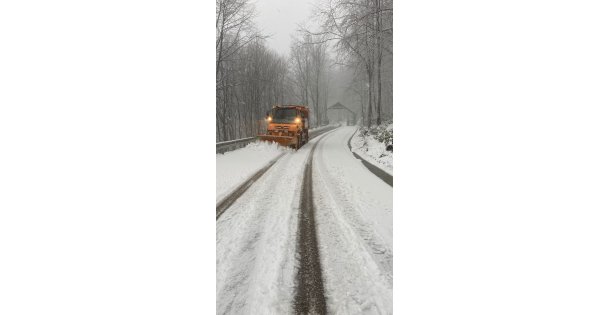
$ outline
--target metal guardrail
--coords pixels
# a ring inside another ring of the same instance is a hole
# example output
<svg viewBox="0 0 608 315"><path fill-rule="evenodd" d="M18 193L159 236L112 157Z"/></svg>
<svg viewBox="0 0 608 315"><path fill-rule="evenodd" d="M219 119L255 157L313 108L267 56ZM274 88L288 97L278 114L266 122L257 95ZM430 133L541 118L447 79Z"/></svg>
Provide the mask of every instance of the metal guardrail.
<svg viewBox="0 0 608 315"><path fill-rule="evenodd" d="M216 143L216 154L223 153L241 148L252 142L256 141L258 137L249 137L245 138L227 141L221 142ZM311 139L321 133L329 129L337 127L332 125L328 125L326 126L320 127L314 130L309 131L309 135Z"/></svg>
<svg viewBox="0 0 608 315"><path fill-rule="evenodd" d="M250 138L245 138L227 141L216 143L216 154L234 150L245 146L249 143L255 141L257 137L248 137Z"/></svg>

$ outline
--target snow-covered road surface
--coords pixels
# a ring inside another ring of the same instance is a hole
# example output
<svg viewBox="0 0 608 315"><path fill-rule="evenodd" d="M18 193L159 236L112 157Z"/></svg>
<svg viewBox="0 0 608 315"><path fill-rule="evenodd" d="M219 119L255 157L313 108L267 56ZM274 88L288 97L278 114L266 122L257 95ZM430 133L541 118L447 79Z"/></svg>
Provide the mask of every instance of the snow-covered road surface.
<svg viewBox="0 0 608 315"><path fill-rule="evenodd" d="M318 239L329 314L392 314L392 188L369 171L351 153L346 144L357 127L343 127L328 136L319 143L313 161L313 193L315 201Z"/></svg>
<svg viewBox="0 0 608 315"><path fill-rule="evenodd" d="M243 148L221 154L216 154L216 201L223 199L241 183L250 177L269 162L283 153L291 149L282 147L275 143L262 142L258 141L249 144Z"/></svg>
<svg viewBox="0 0 608 315"><path fill-rule="evenodd" d="M293 151L293 149L281 146L276 143L272 143L263 141L255 141L248 144L243 148L216 154L216 202L223 200L229 195L241 184L282 154L289 151ZM328 131L337 127L337 125L329 125L310 129L309 134L311 140L318 136L323 134Z"/></svg>
<svg viewBox="0 0 608 315"><path fill-rule="evenodd" d="M315 139L297 151L289 151L263 175L216 221L216 305L218 314L294 314L294 299L297 292L298 254L298 224L305 166L314 143L318 142L312 161L312 190L317 238L327 311L331 314L392 314L392 188L367 170L349 151L347 142L356 127L342 127L326 135Z"/></svg>
<svg viewBox="0 0 608 315"><path fill-rule="evenodd" d="M218 314L286 314L292 312L292 305L296 287L295 281L296 269L296 238L302 178L306 160L313 143L319 139L315 139L299 150L287 152L285 156L279 160L228 209L216 222L216 285L217 301L216 305Z"/></svg>

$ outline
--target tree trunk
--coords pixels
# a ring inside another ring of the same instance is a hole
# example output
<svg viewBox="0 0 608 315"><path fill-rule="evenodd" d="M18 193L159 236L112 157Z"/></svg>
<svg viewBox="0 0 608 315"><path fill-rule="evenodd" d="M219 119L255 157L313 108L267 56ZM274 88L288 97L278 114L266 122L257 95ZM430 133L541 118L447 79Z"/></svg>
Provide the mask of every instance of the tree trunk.
<svg viewBox="0 0 608 315"><path fill-rule="evenodd" d="M221 142L220 125L219 114L216 114L216 141Z"/></svg>
<svg viewBox="0 0 608 315"><path fill-rule="evenodd" d="M368 114L368 118L367 120L368 124L368 128L371 128L372 114L372 82L373 78L372 71L371 67L368 66L367 75L368 73Z"/></svg>
<svg viewBox="0 0 608 315"><path fill-rule="evenodd" d="M377 101L377 125L381 125L381 108L382 104L381 99L381 62L382 58L381 43L381 30L380 7L380 0L376 0L376 45L378 57L377 60L377 79L378 89L377 94L378 92Z"/></svg>
<svg viewBox="0 0 608 315"><path fill-rule="evenodd" d="M317 71L316 82L316 87L315 91L316 93L315 110L315 114L316 126L318 126L320 125L319 116L320 116L319 107L320 100L319 99L319 74Z"/></svg>
<svg viewBox="0 0 608 315"><path fill-rule="evenodd" d="M361 108L361 121L360 123L362 127L365 123L365 118L364 103L365 105L364 99L363 84L363 80L361 80L359 85L359 93Z"/></svg>
<svg viewBox="0 0 608 315"><path fill-rule="evenodd" d="M381 76L381 58L379 55L378 59L377 80L378 89L377 90L377 125L381 125L381 108L382 104L381 99L381 87L382 83Z"/></svg>

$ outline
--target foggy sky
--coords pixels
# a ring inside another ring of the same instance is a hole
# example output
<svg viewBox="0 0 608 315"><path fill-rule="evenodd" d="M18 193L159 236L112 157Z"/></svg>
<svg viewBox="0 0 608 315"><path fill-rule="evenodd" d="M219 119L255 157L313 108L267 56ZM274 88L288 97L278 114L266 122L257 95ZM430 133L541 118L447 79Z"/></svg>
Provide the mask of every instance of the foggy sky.
<svg viewBox="0 0 608 315"><path fill-rule="evenodd" d="M252 0L251 3L255 5L257 16L255 21L263 34L272 36L266 40L267 46L286 57L289 56L291 37L297 35L296 30L299 24L303 23L308 26L314 26L310 19L314 8L314 4L319 4L320 0ZM352 74L348 72L333 71L329 86L331 86L328 97L328 106L332 105L336 102L340 102L358 114L361 110L361 102L359 97L350 93L345 93L345 88L349 85ZM328 52L332 55L331 48Z"/></svg>
<svg viewBox="0 0 608 315"><path fill-rule="evenodd" d="M277 52L285 56L289 56L289 48L291 41L291 35L296 35L297 24L306 21L310 16L315 0L255 0L251 2L255 5L258 14L256 20L256 24L264 34L272 36L267 39L267 45Z"/></svg>

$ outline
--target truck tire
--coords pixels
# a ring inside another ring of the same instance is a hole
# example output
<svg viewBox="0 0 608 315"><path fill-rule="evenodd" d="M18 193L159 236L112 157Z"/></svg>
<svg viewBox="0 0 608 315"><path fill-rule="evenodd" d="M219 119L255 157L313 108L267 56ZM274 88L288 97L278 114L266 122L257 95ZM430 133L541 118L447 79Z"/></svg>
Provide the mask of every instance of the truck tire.
<svg viewBox="0 0 608 315"><path fill-rule="evenodd" d="M298 150L302 145L302 138L301 134L297 136L296 150Z"/></svg>

